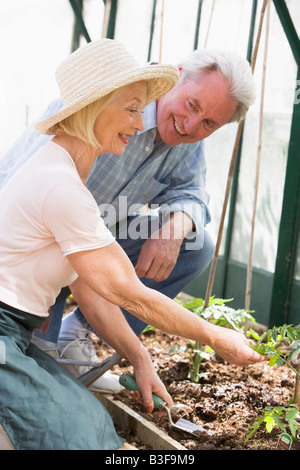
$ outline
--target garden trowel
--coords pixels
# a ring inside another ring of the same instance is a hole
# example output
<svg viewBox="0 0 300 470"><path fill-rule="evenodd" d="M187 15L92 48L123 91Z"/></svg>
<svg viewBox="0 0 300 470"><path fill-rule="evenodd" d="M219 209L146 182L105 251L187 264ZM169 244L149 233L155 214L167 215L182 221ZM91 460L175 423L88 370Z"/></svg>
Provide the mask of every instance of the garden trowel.
<svg viewBox="0 0 300 470"><path fill-rule="evenodd" d="M181 418L175 423L173 422L172 415L172 408L169 408L165 402L158 396L152 393L154 408L163 408L166 410L168 417L170 428L182 433L187 433L195 437L199 438L202 432L212 436L212 433L211 433L202 427L182 418ZM136 381L132 375L127 372L119 377L119 381L122 386L129 390L134 391L140 391L137 385Z"/></svg>

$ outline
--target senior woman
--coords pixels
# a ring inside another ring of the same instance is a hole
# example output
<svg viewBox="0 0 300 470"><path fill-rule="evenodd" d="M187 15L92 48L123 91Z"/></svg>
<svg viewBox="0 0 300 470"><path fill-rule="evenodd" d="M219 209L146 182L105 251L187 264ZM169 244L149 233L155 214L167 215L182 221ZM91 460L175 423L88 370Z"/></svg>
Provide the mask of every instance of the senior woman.
<svg viewBox="0 0 300 470"><path fill-rule="evenodd" d="M225 359L246 365L264 359L252 350L243 335L210 325L165 296L144 286L137 277L130 261L105 226L93 197L84 185L95 158L108 151L120 156L133 133L143 129L142 108L172 88L178 79L178 70L172 66L155 65L140 67L121 45L112 40L101 40L80 48L61 64L57 71L57 79L64 106L58 113L36 124L36 129L41 133L53 135L52 139L17 171L0 193L0 339L5 346L5 361L0 366L0 423L16 449L118 449L123 441L116 435L110 417L89 391L55 361L30 343L33 330L41 326L62 287L69 285L77 301L84 311L86 306L88 321L103 338L131 362L147 409L152 410L151 392L158 393L170 406L173 402L155 372L151 360L140 342L128 326L118 307L123 307L145 322L168 332L205 343L215 349Z"/></svg>
<svg viewBox="0 0 300 470"><path fill-rule="evenodd" d="M44 449L119 449L124 441L116 433L110 416L94 395L51 357L30 343L33 331L41 326L62 287L74 283L78 275L74 267L79 261L72 256L79 252L84 256L89 252L98 260L97 252L116 242L104 224L95 201L84 185L93 162L103 152L113 152L120 156L133 133L143 129L142 108L171 89L178 80L178 69L173 66L139 66L122 45L110 40L100 40L78 49L58 67L56 76L64 106L58 114L37 126L40 131L55 136L42 148L14 175L9 183L0 193L0 317L0 441L4 439L6 448L39 450ZM138 378L140 370L148 370L152 390L162 394L170 404L171 400L155 372L149 356L125 321L121 331L115 328L111 334L118 339L121 354L131 360ZM113 265L115 261L113 253L109 263Z"/></svg>

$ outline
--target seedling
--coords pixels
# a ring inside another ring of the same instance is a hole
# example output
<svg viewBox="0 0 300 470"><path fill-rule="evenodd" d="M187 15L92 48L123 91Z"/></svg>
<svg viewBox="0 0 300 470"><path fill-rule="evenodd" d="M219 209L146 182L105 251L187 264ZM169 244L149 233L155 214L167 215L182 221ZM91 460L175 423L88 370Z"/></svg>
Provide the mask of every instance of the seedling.
<svg viewBox="0 0 300 470"><path fill-rule="evenodd" d="M258 352L269 357L269 365L279 367L285 363L299 378L300 373L297 369L297 366L300 362L300 324L295 327L291 325L284 325L279 327L274 326L273 328L266 331L260 337L253 331L251 331L252 335L257 341L257 342L253 349Z"/></svg>
<svg viewBox="0 0 300 470"><path fill-rule="evenodd" d="M288 427L293 437L293 439L297 439L297 434L300 429L300 414L298 408L295 404L291 404L285 407L283 406L274 407L266 406L264 413L248 428L252 431L246 436L245 442L252 438L254 434L262 424L266 424L265 425L266 430L270 433L276 425L284 432L286 432L286 427Z"/></svg>
<svg viewBox="0 0 300 470"><path fill-rule="evenodd" d="M192 312L204 319L211 322L216 325L233 329L240 332L243 330L246 318L255 324L255 320L250 313L242 309L236 310L225 305L233 299L223 299L212 297L211 296L208 307L204 308L204 300L200 298L193 298L183 302L179 299L176 301ZM189 375L190 380L196 383L198 383L202 377L206 376L207 372L200 372L201 365L204 360L209 360L214 353L212 349L205 345L205 347L198 342L194 342L187 340L188 345L183 347L181 346L176 346L168 351L171 353L178 349L183 352L188 354L192 369Z"/></svg>
<svg viewBox="0 0 300 470"><path fill-rule="evenodd" d="M279 327L274 326L273 328L268 330L259 337L252 330L252 334L257 341L256 345L253 349L260 353L269 357L269 365L279 367L285 364L296 374L294 401L292 399L286 407L282 406L274 407L266 407L264 413L257 419L253 425L248 428L252 430L246 438L245 442L249 440L261 425L264 423L267 430L269 433L277 424L284 433L288 427L294 440L297 438L300 427L299 396L299 385L300 371L299 367L300 359L300 325L294 327L291 325L284 325Z"/></svg>

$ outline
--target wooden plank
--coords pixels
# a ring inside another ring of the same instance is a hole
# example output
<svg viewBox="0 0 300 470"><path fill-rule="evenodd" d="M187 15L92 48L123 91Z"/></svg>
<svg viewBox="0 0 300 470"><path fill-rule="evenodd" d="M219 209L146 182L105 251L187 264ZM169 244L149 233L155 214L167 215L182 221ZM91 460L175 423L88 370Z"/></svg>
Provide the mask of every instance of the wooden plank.
<svg viewBox="0 0 300 470"><path fill-rule="evenodd" d="M119 425L123 425L129 428L131 432L141 440L145 444L149 446L154 450L186 450L186 448L180 444L150 422L141 416L126 405L112 396L93 392L94 394L106 408L110 414L114 422Z"/></svg>

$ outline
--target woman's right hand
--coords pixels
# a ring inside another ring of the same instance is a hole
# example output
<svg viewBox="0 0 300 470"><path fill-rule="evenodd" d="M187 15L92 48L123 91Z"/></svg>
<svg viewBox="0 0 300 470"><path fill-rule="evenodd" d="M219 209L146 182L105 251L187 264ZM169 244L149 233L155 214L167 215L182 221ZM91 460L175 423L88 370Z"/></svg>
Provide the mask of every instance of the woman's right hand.
<svg viewBox="0 0 300 470"><path fill-rule="evenodd" d="M143 360L143 361L138 364L134 365L134 372L136 381L139 388L140 392L134 392L133 395L138 401L142 402L149 413L153 411L154 407L153 403L152 394L159 396L166 403L169 408L175 404L167 391L165 386L159 377L155 370L154 366L147 352Z"/></svg>
<svg viewBox="0 0 300 470"><path fill-rule="evenodd" d="M214 351L226 361L237 366L247 366L259 362L265 361L267 357L258 353L251 348L249 342L243 334L227 328L215 326L211 336L212 339L209 345Z"/></svg>

